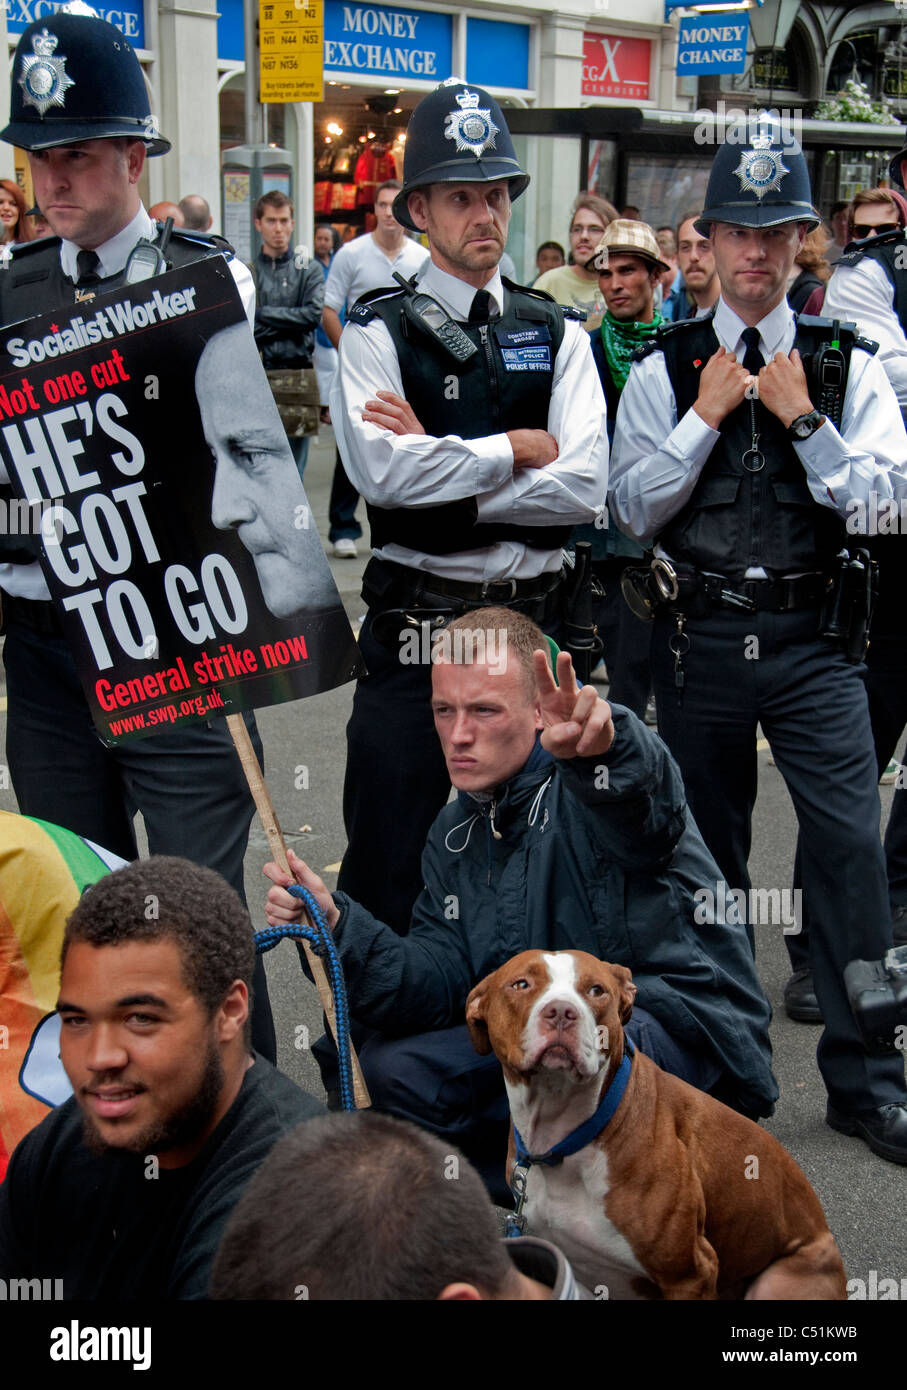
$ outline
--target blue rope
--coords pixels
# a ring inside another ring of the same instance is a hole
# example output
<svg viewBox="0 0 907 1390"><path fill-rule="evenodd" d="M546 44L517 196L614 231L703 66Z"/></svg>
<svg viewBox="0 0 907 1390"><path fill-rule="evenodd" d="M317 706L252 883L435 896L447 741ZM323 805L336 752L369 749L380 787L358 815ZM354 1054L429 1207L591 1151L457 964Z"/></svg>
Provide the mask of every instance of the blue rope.
<svg viewBox="0 0 907 1390"><path fill-rule="evenodd" d="M337 1039L341 1108L347 1111L355 1110L349 1031L349 1015L344 976L337 948L321 908L311 892L300 885L292 884L286 890L304 903L314 923L312 927L302 922L281 927L267 927L254 933L257 952L263 954L277 945L285 938L307 941L318 956L324 958L334 1003Z"/></svg>

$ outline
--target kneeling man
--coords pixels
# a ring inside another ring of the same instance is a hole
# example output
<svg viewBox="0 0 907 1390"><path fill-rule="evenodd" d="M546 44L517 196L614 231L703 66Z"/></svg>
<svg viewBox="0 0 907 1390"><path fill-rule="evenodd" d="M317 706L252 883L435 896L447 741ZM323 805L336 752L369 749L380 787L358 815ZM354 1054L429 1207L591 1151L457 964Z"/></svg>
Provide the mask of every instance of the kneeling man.
<svg viewBox="0 0 907 1390"><path fill-rule="evenodd" d="M236 893L218 874L182 859L158 856L123 868L88 887L65 926L58 1011L61 1017L61 1059L75 1093L18 1143L0 1192L0 1278L55 1280L64 1299L204 1299L219 1238L245 1186L280 1135L324 1108L249 1047L249 988L255 955L251 920Z"/></svg>
<svg viewBox="0 0 907 1390"><path fill-rule="evenodd" d="M488 1178L504 1161L508 1112L498 1060L474 1055L464 1020L466 996L479 980L520 951L578 949L631 968L639 992L628 1036L658 1064L752 1117L769 1114L778 1092L770 1064L769 1011L742 926L700 921L706 914L693 896L697 888L717 886L720 874L687 809L679 769L661 740L628 710L602 702L591 685L578 689L569 654L557 656L556 683L546 654L550 644L536 625L512 609L487 608L464 615L433 640L433 713L457 799L445 807L429 832L422 863L424 882L408 936L402 938L342 893L330 894L318 877L294 856L289 860L298 880L316 893L343 957L351 1014L379 1033L361 1046L361 1062L375 1105L428 1127L458 1143ZM289 877L271 863L267 916L273 926L296 920L300 904L285 891Z"/></svg>

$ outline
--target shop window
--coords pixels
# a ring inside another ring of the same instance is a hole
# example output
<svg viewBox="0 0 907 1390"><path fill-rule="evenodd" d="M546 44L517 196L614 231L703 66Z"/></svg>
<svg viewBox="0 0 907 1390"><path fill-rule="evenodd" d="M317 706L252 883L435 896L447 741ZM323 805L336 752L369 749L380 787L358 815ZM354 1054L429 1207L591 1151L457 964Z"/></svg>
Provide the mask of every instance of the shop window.
<svg viewBox="0 0 907 1390"><path fill-rule="evenodd" d="M752 87L769 90L775 92L801 92L801 70L797 46L793 42L783 49L760 49L755 52L752 71Z"/></svg>
<svg viewBox="0 0 907 1390"><path fill-rule="evenodd" d="M836 95L849 79L861 81L875 96L878 83L876 78L878 30L851 34L838 44L829 71L826 86L827 95Z"/></svg>
<svg viewBox="0 0 907 1390"><path fill-rule="evenodd" d="M245 100L244 73L238 72L221 90L219 98L220 133L221 150L245 143ZM282 148L286 147L286 110L282 103L269 103L264 106L265 132L265 142Z"/></svg>
<svg viewBox="0 0 907 1390"><path fill-rule="evenodd" d="M907 103L907 22L880 30L880 49L882 56L882 91L884 96L895 100L901 110Z"/></svg>
<svg viewBox="0 0 907 1390"><path fill-rule="evenodd" d="M710 153L702 156L661 156L631 155L628 161L625 203L639 207L642 220L654 226L666 225L675 226L683 215L692 209L702 209L705 204L705 194L714 154Z"/></svg>
<svg viewBox="0 0 907 1390"><path fill-rule="evenodd" d="M587 160L587 175L583 187L614 203L616 195L617 169L617 141L611 139L589 140Z"/></svg>

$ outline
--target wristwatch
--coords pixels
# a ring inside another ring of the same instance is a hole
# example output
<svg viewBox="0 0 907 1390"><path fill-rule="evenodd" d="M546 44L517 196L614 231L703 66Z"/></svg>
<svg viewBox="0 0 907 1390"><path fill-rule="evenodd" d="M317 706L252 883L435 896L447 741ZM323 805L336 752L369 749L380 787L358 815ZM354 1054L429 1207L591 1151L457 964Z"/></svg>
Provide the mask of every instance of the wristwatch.
<svg viewBox="0 0 907 1390"><path fill-rule="evenodd" d="M808 413L796 417L788 427L788 435L794 441L803 441L810 437L824 422L826 417L816 408Z"/></svg>

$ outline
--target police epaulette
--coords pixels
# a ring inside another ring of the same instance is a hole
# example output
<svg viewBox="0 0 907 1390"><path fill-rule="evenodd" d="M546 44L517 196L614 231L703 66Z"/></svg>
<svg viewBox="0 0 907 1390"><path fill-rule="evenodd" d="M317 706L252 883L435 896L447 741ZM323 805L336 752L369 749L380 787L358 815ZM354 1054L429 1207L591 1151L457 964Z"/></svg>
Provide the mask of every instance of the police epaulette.
<svg viewBox="0 0 907 1390"><path fill-rule="evenodd" d="M879 349L879 343L859 334L857 322L850 320L837 322L837 333L839 339L849 340L853 346L865 351L870 355L874 355ZM835 329L836 320L823 316L801 314L796 316L796 324L812 331L824 331L830 339Z"/></svg>
<svg viewBox="0 0 907 1390"><path fill-rule="evenodd" d="M907 229L901 228L847 243L843 253L834 264L834 268L840 264L852 264L857 263L865 252L907 239Z"/></svg>
<svg viewBox="0 0 907 1390"><path fill-rule="evenodd" d="M234 248L228 240L216 234L196 230L172 227L170 240L180 240L191 244L234 254ZM162 222L155 223L156 238L162 234L164 225Z"/></svg>
<svg viewBox="0 0 907 1390"><path fill-rule="evenodd" d="M796 324L812 330L825 330L832 331L836 322L840 333L847 336L857 337L857 323L852 320L835 320L823 315L809 315L801 313L796 316Z"/></svg>
<svg viewBox="0 0 907 1390"><path fill-rule="evenodd" d="M52 246L60 246L60 238L54 235L49 235L26 242L14 244L3 256L19 261L36 252L45 250Z"/></svg>
<svg viewBox="0 0 907 1390"><path fill-rule="evenodd" d="M529 286L518 285L502 275L502 283L509 292L516 292L536 298L548 303L557 304L566 319L573 319L580 322L585 322L588 317L587 312L574 306L561 304L550 294L546 291Z"/></svg>
<svg viewBox="0 0 907 1390"><path fill-rule="evenodd" d="M371 301L403 295L404 291L400 288L395 286L382 286L364 293L347 311L347 321L352 321L362 324L370 322L376 315L375 311L370 307Z"/></svg>
<svg viewBox="0 0 907 1390"><path fill-rule="evenodd" d="M536 289L530 286L521 285L502 275L501 280L504 287L510 291L533 296L552 303L556 302L552 296L545 291Z"/></svg>
<svg viewBox="0 0 907 1390"><path fill-rule="evenodd" d="M800 314L795 319L797 328L802 327L809 331L823 333L831 340L836 335L839 341L864 350L870 355L874 355L879 349L880 344L859 334L857 322L850 320L835 320L825 316Z"/></svg>
<svg viewBox="0 0 907 1390"><path fill-rule="evenodd" d="M693 326L700 326L712 315L708 315L703 317L664 323L659 326L654 335L634 349L631 355L631 361L641 361L652 352L660 348L665 339L673 333L685 330Z"/></svg>

